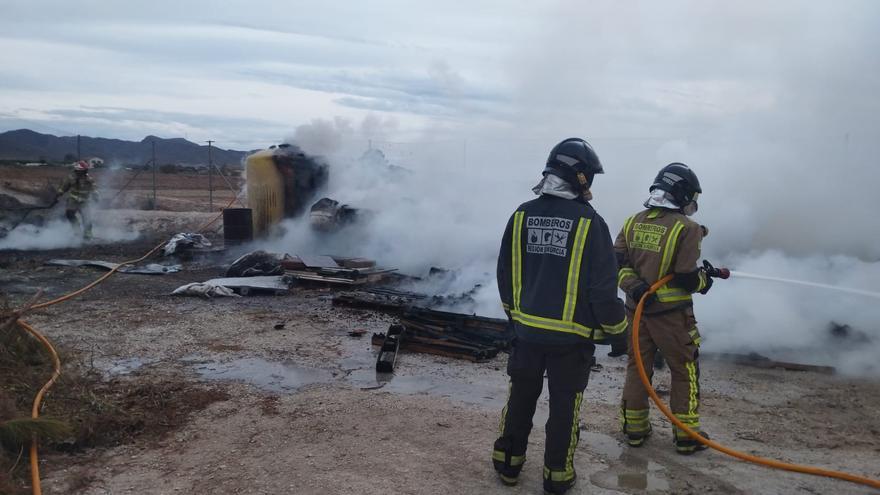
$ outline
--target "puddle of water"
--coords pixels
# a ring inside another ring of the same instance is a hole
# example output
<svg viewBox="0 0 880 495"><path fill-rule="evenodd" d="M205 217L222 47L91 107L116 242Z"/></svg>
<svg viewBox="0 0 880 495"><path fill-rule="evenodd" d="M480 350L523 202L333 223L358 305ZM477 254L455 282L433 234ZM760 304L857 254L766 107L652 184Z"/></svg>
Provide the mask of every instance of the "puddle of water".
<svg viewBox="0 0 880 495"><path fill-rule="evenodd" d="M282 393L294 391L306 385L317 383L328 383L334 380L333 373L328 370L303 367L290 362L274 362L256 358L243 358L222 362L190 359L193 369L202 377L209 380L227 380L240 381L251 384L265 390Z"/></svg>
<svg viewBox="0 0 880 495"><path fill-rule="evenodd" d="M669 491L669 483L663 478L651 472L646 473L619 473L617 476L617 487L621 488L651 491Z"/></svg>
<svg viewBox="0 0 880 495"><path fill-rule="evenodd" d="M621 472L617 474L617 486L623 488L653 491L664 491L669 489L669 483L662 475L663 466L657 463L635 455L628 454L622 456L621 460L624 466Z"/></svg>
<svg viewBox="0 0 880 495"><path fill-rule="evenodd" d="M609 460L615 460L620 458L624 451L622 446L619 441L607 435L594 432L581 431L580 436L580 445L585 446L587 449L598 453Z"/></svg>
<svg viewBox="0 0 880 495"><path fill-rule="evenodd" d="M366 389L381 388L382 390L404 395L426 394L448 398L467 403L501 409L507 399L507 384L506 377L499 373L498 380L474 381L465 381L448 378L441 375L407 375L405 370L401 370L396 373L375 373L375 355L371 354L356 354L341 360L340 365L341 369L346 372L346 381L353 386Z"/></svg>
<svg viewBox="0 0 880 495"><path fill-rule="evenodd" d="M595 474L590 477L590 481L597 486L612 490L622 490L652 493L650 492L668 493L670 488L669 482L658 472L646 471L632 471L625 467L621 472L619 468L613 468Z"/></svg>
<svg viewBox="0 0 880 495"><path fill-rule="evenodd" d="M407 375L375 372L373 355L363 356L354 356L341 360L339 370L304 367L292 362L275 362L257 358L245 358L221 361L214 357L190 356L184 359L201 377L210 380L231 380L240 381L274 392L292 392L308 384L343 381L357 388L382 390L405 395L426 394L448 398L467 403L501 409L507 398L507 387L505 377L484 382L467 382L434 375ZM540 414L536 414L536 420L541 420Z"/></svg>

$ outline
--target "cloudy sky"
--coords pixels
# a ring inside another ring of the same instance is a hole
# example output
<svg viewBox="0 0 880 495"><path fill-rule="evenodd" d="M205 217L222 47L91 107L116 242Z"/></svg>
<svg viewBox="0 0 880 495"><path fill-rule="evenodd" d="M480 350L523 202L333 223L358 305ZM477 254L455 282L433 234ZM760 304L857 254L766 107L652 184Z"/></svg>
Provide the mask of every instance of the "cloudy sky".
<svg viewBox="0 0 880 495"><path fill-rule="evenodd" d="M568 136L588 137L607 169L594 185L594 204L616 233L625 218L639 209L657 169L674 160L690 164L698 174L704 190L696 220L710 227L703 249L705 257L744 271L874 290L880 269L876 213L880 166L880 0L698 0L436 1L372 0L365 2L152 0L147 2L0 0L0 131L22 127L60 135L78 134L138 140L149 134L201 141L212 139L223 148L254 149L292 138L309 151L331 156L347 138L360 153L371 139L395 162L417 171L399 190L338 158L331 165L332 194L339 200L381 212L367 242L359 242L356 253L405 267L412 265L463 267L490 280L485 300L498 311L492 273L502 228L514 206L529 198L551 145ZM731 280L697 304L704 325L736 343L787 345L794 341L821 343L829 321L846 322L877 335L878 308L858 299ZM279 248L293 253L306 236L297 236ZM876 345L862 356L876 369Z"/></svg>
<svg viewBox="0 0 880 495"><path fill-rule="evenodd" d="M314 119L344 117L358 126L368 114L373 125L361 131L404 141L464 132L540 141L565 132L614 139L670 139L724 130L744 120L763 127L759 132L770 133L796 127L804 135L876 132L880 3L871 0L742 2L700 1L423 2L384 0L366 2L300 1L152 1L148 2L0 0L0 67L0 130L24 127L57 134L80 134L135 139L151 134L197 140L214 139L228 147L252 148L274 142Z"/></svg>

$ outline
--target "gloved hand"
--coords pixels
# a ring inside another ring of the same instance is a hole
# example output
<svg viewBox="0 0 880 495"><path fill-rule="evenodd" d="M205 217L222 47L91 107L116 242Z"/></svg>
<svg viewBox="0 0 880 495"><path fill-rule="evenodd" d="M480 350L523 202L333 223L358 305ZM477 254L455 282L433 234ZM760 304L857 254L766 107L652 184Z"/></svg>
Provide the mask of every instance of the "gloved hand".
<svg viewBox="0 0 880 495"><path fill-rule="evenodd" d="M633 289L630 293L630 297L638 304L642 297L650 288L647 284L643 282L638 286ZM657 300L656 293L652 293L646 300L644 306L646 308L653 304Z"/></svg>
<svg viewBox="0 0 880 495"><path fill-rule="evenodd" d="M707 274L705 276L706 280L706 284L704 288L703 289L699 291L699 293L705 295L711 288L713 284L713 278Z"/></svg>

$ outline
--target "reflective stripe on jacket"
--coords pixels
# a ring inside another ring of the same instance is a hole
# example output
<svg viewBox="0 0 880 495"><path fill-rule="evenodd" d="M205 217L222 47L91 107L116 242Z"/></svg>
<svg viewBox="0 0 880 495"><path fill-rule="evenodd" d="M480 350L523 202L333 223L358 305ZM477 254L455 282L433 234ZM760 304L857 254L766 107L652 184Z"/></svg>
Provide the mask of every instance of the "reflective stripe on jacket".
<svg viewBox="0 0 880 495"><path fill-rule="evenodd" d="M502 240L497 271L499 290L504 307L514 322L517 337L527 341L548 344L576 343L583 340L600 341L608 334L615 335L625 331L627 324L623 304L617 296L617 268L610 234L604 221L588 203L547 195L543 195L520 206L510 218Z"/></svg>
<svg viewBox="0 0 880 495"><path fill-rule="evenodd" d="M701 226L680 212L673 210L658 208L653 208L637 213L627 219L616 240L614 247L618 260L621 264L617 280L619 286L627 295L627 307L634 308L637 302L628 296L633 289L642 283L651 285L661 278L671 273L678 274L688 274L698 270L697 261L699 260L703 231ZM692 304L691 292L673 281L660 288L657 292L658 303L646 308L646 313L662 312L680 306L688 306ZM697 292L706 286L705 272L700 271L698 284L693 292Z"/></svg>

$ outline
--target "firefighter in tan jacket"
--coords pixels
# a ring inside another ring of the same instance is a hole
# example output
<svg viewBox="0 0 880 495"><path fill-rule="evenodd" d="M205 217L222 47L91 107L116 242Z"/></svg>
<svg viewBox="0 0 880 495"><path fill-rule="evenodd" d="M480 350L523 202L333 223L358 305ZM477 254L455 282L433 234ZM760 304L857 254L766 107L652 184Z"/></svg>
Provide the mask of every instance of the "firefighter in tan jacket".
<svg viewBox="0 0 880 495"><path fill-rule="evenodd" d="M698 354L700 340L692 305L692 294L698 292L706 294L713 281L697 263L700 256L701 242L708 230L689 218L697 209L697 198L701 190L698 179L691 169L680 163L673 163L661 169L650 189L651 197L644 203L647 209L627 218L614 246L619 266L618 285L627 295L626 305L630 323L637 303L652 284L668 274L674 274L674 279L662 287L646 301L643 318L640 324L639 343L643 363L653 363L658 348L668 362L671 374L670 406L673 413L687 426L699 431L699 377ZM630 446L637 447L642 445L651 432L648 397L637 371L632 346L628 350L629 358L620 414L622 429ZM705 447L674 427L675 450L681 454L690 454ZM653 369L645 369L650 377Z"/></svg>
<svg viewBox="0 0 880 495"><path fill-rule="evenodd" d="M87 208L89 201L97 199L98 195L94 180L87 174L92 165L86 161L82 160L75 163L73 167L73 173L67 177L57 191L56 197L52 204L56 203L61 196L67 194L65 213L68 220L74 228L78 230L80 222L78 217L82 219L81 226L84 240L92 239L92 223Z"/></svg>

